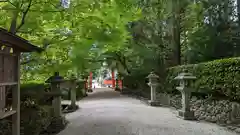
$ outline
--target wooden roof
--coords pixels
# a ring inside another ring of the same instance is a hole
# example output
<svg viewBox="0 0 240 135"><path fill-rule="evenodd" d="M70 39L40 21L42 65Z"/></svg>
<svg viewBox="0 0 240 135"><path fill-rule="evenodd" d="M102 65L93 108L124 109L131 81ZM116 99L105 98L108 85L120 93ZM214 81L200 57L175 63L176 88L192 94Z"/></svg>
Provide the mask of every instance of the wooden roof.
<svg viewBox="0 0 240 135"><path fill-rule="evenodd" d="M16 35L11 33L6 30L2 28L0 28L0 43L14 47L18 49L22 52L32 52L34 51L39 52L43 51L43 49L36 46L32 44L28 41L19 36Z"/></svg>

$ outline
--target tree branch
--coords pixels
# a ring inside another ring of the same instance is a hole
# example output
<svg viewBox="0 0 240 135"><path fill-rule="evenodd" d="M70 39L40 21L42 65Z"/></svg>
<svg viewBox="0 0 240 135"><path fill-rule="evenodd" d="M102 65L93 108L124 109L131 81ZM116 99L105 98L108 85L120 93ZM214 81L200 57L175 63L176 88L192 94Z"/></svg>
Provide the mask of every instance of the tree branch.
<svg viewBox="0 0 240 135"><path fill-rule="evenodd" d="M24 65L37 60L38 59L29 59L31 60L24 61L20 63L20 65Z"/></svg>
<svg viewBox="0 0 240 135"><path fill-rule="evenodd" d="M31 6L32 2L32 0L30 0L27 8L25 11L23 11L22 19L20 24L17 28L16 31L18 31L25 23L25 19L28 12Z"/></svg>
<svg viewBox="0 0 240 135"><path fill-rule="evenodd" d="M18 7L16 5L9 0L6 0L6 2L7 2L14 6L14 7Z"/></svg>
<svg viewBox="0 0 240 135"><path fill-rule="evenodd" d="M126 57L119 52L117 52L114 54L118 57L116 58L126 70L129 75L130 73L130 71L127 66L126 61Z"/></svg>

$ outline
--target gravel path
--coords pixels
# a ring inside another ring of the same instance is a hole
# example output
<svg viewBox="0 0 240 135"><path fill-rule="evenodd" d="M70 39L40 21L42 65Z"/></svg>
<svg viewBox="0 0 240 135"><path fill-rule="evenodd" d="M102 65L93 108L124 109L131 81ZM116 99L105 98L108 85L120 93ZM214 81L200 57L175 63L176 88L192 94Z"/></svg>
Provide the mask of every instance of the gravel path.
<svg viewBox="0 0 240 135"><path fill-rule="evenodd" d="M151 107L141 103L141 101L120 95L119 93L109 89L96 89L95 92L91 93L88 97L77 103L81 107L77 112L71 113L66 116L70 122L66 129L57 135L238 135L230 131L228 131L223 128L213 124L203 123L199 123L195 121L185 121L178 118L174 112L167 108L155 107Z"/></svg>

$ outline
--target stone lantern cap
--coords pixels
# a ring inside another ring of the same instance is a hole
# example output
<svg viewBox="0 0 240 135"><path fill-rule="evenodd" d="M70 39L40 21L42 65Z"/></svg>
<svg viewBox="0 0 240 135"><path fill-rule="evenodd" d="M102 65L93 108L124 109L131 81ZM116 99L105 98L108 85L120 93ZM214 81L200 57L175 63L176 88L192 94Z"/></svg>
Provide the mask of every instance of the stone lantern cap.
<svg viewBox="0 0 240 135"><path fill-rule="evenodd" d="M63 77L59 75L58 76L58 72L55 72L53 76L49 77L46 81L46 83L60 83L65 81Z"/></svg>
<svg viewBox="0 0 240 135"><path fill-rule="evenodd" d="M187 70L184 70L184 72L179 74L178 76L173 79L176 80L196 80L196 76L194 76L190 73L187 72Z"/></svg>
<svg viewBox="0 0 240 135"><path fill-rule="evenodd" d="M151 79L153 79L151 78L156 79L160 77L158 76L152 71L147 77L147 78Z"/></svg>
<svg viewBox="0 0 240 135"><path fill-rule="evenodd" d="M62 76L54 76L50 81L50 83L60 83L66 81L65 78L64 80Z"/></svg>

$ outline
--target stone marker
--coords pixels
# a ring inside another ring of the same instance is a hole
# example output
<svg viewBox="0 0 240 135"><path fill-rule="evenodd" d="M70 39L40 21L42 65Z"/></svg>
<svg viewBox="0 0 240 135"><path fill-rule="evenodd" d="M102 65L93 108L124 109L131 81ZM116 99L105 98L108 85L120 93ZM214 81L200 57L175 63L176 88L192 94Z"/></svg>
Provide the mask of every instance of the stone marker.
<svg viewBox="0 0 240 135"><path fill-rule="evenodd" d="M179 74L178 76L173 79L178 80L179 80L180 83L178 87L175 88L180 91L182 95L182 108L183 109L179 110L178 115L185 120L193 120L195 119L194 112L190 110L190 99L191 93L193 90L190 85L193 80L196 80L196 77L192 75L193 74L187 72L187 70L184 70L184 72Z"/></svg>
<svg viewBox="0 0 240 135"><path fill-rule="evenodd" d="M71 81L71 89L70 87L71 91L70 94L71 92L71 107L73 107L73 109L76 109L77 105L76 107L76 92L77 80L74 76L73 74L70 81Z"/></svg>
<svg viewBox="0 0 240 135"><path fill-rule="evenodd" d="M232 106L231 113L230 111L230 116L231 122L237 124L235 123L240 123L240 104L238 103L233 103Z"/></svg>
<svg viewBox="0 0 240 135"><path fill-rule="evenodd" d="M169 107L170 105L170 96L168 94L164 93L158 93L157 96L157 101L159 102L159 106L160 105L163 107Z"/></svg>
<svg viewBox="0 0 240 135"><path fill-rule="evenodd" d="M156 99L156 89L158 85L158 80L159 76L157 76L153 71L146 77L149 79L149 83L148 84L151 88L151 100L149 102L150 105L153 106L159 106L159 103Z"/></svg>

